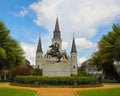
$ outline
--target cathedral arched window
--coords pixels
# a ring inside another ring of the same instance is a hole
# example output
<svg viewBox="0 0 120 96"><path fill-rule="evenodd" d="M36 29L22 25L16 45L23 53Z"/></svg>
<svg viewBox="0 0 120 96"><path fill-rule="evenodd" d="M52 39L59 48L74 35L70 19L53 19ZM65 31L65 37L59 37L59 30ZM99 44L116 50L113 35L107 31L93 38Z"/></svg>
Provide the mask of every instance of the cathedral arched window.
<svg viewBox="0 0 120 96"><path fill-rule="evenodd" d="M74 56L74 59L76 59L76 56Z"/></svg>
<svg viewBox="0 0 120 96"><path fill-rule="evenodd" d="M37 58L39 59L40 58L39 54Z"/></svg>
<svg viewBox="0 0 120 96"><path fill-rule="evenodd" d="M75 65L74 64L73 69L75 69Z"/></svg>
<svg viewBox="0 0 120 96"><path fill-rule="evenodd" d="M39 68L39 65L36 67Z"/></svg>

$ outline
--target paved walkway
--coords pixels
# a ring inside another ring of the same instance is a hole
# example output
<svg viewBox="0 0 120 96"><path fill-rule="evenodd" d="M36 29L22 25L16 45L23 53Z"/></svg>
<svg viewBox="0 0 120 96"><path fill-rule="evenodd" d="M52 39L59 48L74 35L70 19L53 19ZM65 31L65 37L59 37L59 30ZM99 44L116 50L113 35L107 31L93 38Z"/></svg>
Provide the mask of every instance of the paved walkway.
<svg viewBox="0 0 120 96"><path fill-rule="evenodd" d="M25 89L34 90L38 91L38 92L37 96L77 96L73 93L76 92L78 90L89 90L96 89L111 88L118 88L119 87L120 89L120 83L118 86L117 84L113 85L109 84L111 85L107 84L106 84L102 87L88 88L39 88L25 87L14 86L10 86L9 83L0 83L0 87L8 88L12 88Z"/></svg>

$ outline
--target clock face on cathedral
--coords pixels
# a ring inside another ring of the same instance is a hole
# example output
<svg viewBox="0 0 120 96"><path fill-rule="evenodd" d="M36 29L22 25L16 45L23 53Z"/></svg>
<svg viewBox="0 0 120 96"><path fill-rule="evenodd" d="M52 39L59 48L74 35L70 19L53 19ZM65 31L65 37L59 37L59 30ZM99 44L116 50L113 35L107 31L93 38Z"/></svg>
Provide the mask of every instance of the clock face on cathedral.
<svg viewBox="0 0 120 96"><path fill-rule="evenodd" d="M73 36L73 40L72 42L70 56L67 55L66 50L62 50L62 45L61 32L59 26L58 17L56 20L55 28L53 32L52 44L50 44L49 49L50 50L47 50L46 54L43 54L42 47L42 42L40 37L39 40L36 52L36 62L35 67L38 68L42 69L43 72L42 73L43 76L67 76L76 75L77 73L77 54L75 41Z"/></svg>

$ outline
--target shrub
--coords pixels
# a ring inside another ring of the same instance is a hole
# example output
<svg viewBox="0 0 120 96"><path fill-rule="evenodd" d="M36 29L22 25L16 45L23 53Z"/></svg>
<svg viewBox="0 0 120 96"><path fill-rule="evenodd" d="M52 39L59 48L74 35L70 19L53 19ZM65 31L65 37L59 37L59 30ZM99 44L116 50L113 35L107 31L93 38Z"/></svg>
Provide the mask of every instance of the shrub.
<svg viewBox="0 0 120 96"><path fill-rule="evenodd" d="M10 74L15 75L15 76L18 75L30 75L31 73L31 72L30 68L24 67L18 67L14 68L13 70L11 70Z"/></svg>
<svg viewBox="0 0 120 96"><path fill-rule="evenodd" d="M78 73L78 76L87 76L87 77L91 76L91 75L85 72L82 72Z"/></svg>
<svg viewBox="0 0 120 96"><path fill-rule="evenodd" d="M91 84L92 85L97 84L97 79L92 77L51 77L37 76L17 76L15 79L15 83L31 84L46 85L87 85Z"/></svg>
<svg viewBox="0 0 120 96"><path fill-rule="evenodd" d="M32 75L37 76L42 76L42 69L36 68L35 68L32 73Z"/></svg>

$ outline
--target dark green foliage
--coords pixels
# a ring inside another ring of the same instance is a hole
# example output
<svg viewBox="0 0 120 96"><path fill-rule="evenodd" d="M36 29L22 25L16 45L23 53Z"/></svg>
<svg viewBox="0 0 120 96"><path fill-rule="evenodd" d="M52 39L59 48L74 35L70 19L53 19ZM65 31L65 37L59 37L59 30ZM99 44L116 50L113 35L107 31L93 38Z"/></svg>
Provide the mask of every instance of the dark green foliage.
<svg viewBox="0 0 120 96"><path fill-rule="evenodd" d="M120 83L120 81L112 80L104 79L103 82L106 83L110 83L108 84L112 83L110 84L116 84Z"/></svg>
<svg viewBox="0 0 120 96"><path fill-rule="evenodd" d="M103 69L106 79L107 78L113 77L112 78L117 80L120 81L120 77L115 68L113 64L114 60L119 61L120 61L120 25L114 24L113 26L113 30L107 34L102 37L98 43L98 50L95 52L93 54L90 60L89 61L90 64L93 64L97 66L98 67L98 71L99 70Z"/></svg>
<svg viewBox="0 0 120 96"><path fill-rule="evenodd" d="M10 34L10 30L7 29L5 25L1 20L0 23L0 70L5 69L3 68L9 69L13 67L23 63L24 60L23 51L18 42L12 38L9 34Z"/></svg>
<svg viewBox="0 0 120 96"><path fill-rule="evenodd" d="M32 71L32 75L37 76L42 76L42 69L36 68Z"/></svg>
<svg viewBox="0 0 120 96"><path fill-rule="evenodd" d="M78 76L86 77L90 77L92 75L85 73L87 72L82 72L78 73Z"/></svg>
<svg viewBox="0 0 120 96"><path fill-rule="evenodd" d="M17 76L15 79L15 83L31 84L37 84L35 83L42 85L76 85L74 84L81 85L85 85L94 84L92 85L97 84L97 79L92 77L73 77L75 76L71 77L50 77L36 76Z"/></svg>

